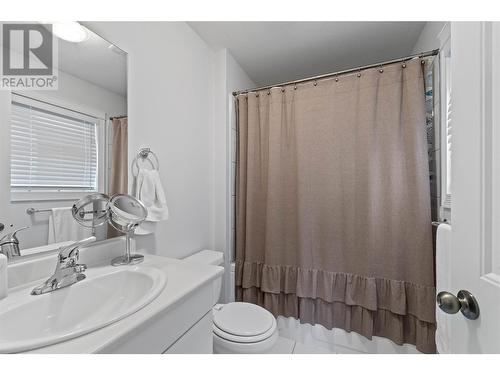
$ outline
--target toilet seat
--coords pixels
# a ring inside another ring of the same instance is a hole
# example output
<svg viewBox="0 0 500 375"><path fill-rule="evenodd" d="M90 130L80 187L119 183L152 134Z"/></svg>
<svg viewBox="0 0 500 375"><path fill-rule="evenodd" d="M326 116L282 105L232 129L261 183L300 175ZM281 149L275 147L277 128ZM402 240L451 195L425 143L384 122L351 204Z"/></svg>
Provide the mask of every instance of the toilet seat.
<svg viewBox="0 0 500 375"><path fill-rule="evenodd" d="M237 343L256 343L268 339L276 332L277 328L276 320L271 313L258 305L242 302L235 302L224 305L218 310L214 310L213 329L214 334L225 340Z"/></svg>

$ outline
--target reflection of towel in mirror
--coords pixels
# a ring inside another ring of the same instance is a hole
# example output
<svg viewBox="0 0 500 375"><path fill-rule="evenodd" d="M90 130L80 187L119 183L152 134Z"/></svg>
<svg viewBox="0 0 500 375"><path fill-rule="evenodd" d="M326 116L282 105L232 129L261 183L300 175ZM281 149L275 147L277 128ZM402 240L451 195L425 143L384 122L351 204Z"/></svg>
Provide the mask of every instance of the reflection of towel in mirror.
<svg viewBox="0 0 500 375"><path fill-rule="evenodd" d="M157 170L140 169L136 178L135 195L146 207L148 211L147 217L143 224L136 230L136 234L147 234L154 231L154 222L165 220L169 219L169 212L163 187L161 183L160 176Z"/></svg>
<svg viewBox="0 0 500 375"><path fill-rule="evenodd" d="M48 233L48 244L66 241L75 241L89 237L92 235L92 229L84 227L77 222L72 216L71 207L63 207L59 208L52 208L49 218Z"/></svg>

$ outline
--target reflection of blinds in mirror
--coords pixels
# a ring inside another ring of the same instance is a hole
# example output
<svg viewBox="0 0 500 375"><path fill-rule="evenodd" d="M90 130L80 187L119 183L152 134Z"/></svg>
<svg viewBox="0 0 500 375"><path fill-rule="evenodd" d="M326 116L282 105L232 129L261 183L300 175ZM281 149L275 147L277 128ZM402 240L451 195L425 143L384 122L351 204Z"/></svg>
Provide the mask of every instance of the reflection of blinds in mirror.
<svg viewBox="0 0 500 375"><path fill-rule="evenodd" d="M74 190L97 191L97 120L92 122L92 117L81 114L72 111L71 116L61 113L69 111L44 103L37 107L37 101L23 98L22 102L17 102L14 97L12 104L11 123L11 190L42 190L55 191Z"/></svg>
<svg viewBox="0 0 500 375"><path fill-rule="evenodd" d="M444 79L445 89L445 115L444 113L445 118L444 129L446 138L445 141L445 145L446 171L446 180L444 202L444 207L451 207L451 198L452 194L451 185L451 176L452 168L451 170L452 148L452 97L451 74L451 57L449 53L444 60L445 75Z"/></svg>
<svg viewBox="0 0 500 375"><path fill-rule="evenodd" d="M451 195L451 168L452 146L452 122L451 117L452 113L451 104L451 88L448 89L446 100L447 100L446 105L447 110L446 117L446 146L447 146L446 150L447 156L446 154L447 162L447 185L446 190L447 194Z"/></svg>

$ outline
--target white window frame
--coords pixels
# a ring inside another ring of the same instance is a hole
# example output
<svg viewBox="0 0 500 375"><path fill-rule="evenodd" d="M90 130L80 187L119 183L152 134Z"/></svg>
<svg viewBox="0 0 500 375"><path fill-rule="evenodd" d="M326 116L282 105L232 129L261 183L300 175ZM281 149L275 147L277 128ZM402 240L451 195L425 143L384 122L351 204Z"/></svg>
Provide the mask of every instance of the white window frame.
<svg viewBox="0 0 500 375"><path fill-rule="evenodd" d="M63 115L71 117L75 117L75 113L80 117L88 117L97 124L97 191L104 192L107 175L107 157L106 152L107 134L105 126L106 124L106 114L105 114L79 107L73 104L63 103L60 101L48 100L39 95L28 95L12 92L11 104L14 101L27 105L32 105L38 108L53 112L55 107L57 107L57 113ZM53 189L47 190L35 190L31 191L19 189L20 190L12 189L9 182L10 192L10 202L37 201L50 201L77 200L87 195L92 191L88 190L82 191L77 190L55 191ZM9 180L10 182L10 161L9 163Z"/></svg>
<svg viewBox="0 0 500 375"><path fill-rule="evenodd" d="M439 79L440 85L440 144L441 166L441 207L446 210L451 210L451 205L452 193L448 188L449 183L450 159L448 152L448 148L450 144L448 139L449 135L449 116L448 99L448 88L451 84L451 66L445 63L450 60L451 52L451 38L450 25L448 22L439 35L440 43L440 75Z"/></svg>

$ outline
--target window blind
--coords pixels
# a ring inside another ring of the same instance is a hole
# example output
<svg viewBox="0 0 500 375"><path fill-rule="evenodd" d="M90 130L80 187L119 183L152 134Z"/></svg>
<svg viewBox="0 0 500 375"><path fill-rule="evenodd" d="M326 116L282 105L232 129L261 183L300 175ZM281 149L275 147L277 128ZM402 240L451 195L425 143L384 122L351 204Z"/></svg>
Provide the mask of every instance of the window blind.
<svg viewBox="0 0 500 375"><path fill-rule="evenodd" d="M452 168L451 170L452 150L452 97L451 74L451 57L449 54L445 59L444 63L446 71L445 82L445 115L445 134L446 138L445 142L446 172L445 198L444 205L446 207L451 207L451 197L452 193L451 186L451 176Z"/></svg>
<svg viewBox="0 0 500 375"><path fill-rule="evenodd" d="M451 195L451 169L452 147L452 122L451 118L452 114L451 99L451 87L448 91L447 96L446 109L447 107L446 120L446 143L447 173L447 181L446 192Z"/></svg>
<svg viewBox="0 0 500 375"><path fill-rule="evenodd" d="M97 191L97 121L88 116L33 100L28 100L23 97L18 100L13 96L11 116L11 190L22 191L63 191L68 190Z"/></svg>

